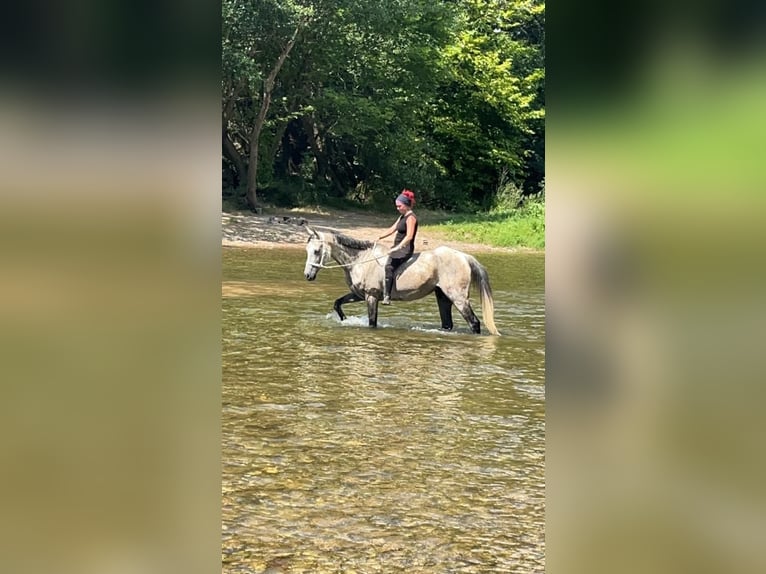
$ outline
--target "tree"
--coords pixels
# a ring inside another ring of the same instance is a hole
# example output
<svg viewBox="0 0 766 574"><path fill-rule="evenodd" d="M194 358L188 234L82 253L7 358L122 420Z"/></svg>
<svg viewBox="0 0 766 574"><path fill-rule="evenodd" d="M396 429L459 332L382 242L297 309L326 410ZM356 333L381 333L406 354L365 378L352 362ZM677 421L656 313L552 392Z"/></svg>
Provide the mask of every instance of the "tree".
<svg viewBox="0 0 766 574"><path fill-rule="evenodd" d="M544 121L544 3L538 0L223 0L222 155L240 182L247 182L246 198L254 207L257 189L274 197L296 196L319 202L331 198L388 199L403 186L416 188L422 205L452 209L491 205L501 171L511 173L515 184L531 191L543 177Z"/></svg>
<svg viewBox="0 0 766 574"><path fill-rule="evenodd" d="M507 170L520 187L529 177L537 178L539 174L532 174L532 150L544 137L544 109L543 92L544 70L543 37L540 33L540 19L544 17L544 3L525 0L464 0L461 4L461 14L451 42L442 52L443 81L434 102L430 131L440 150L439 162L444 168L452 185L452 197L444 197L445 207L455 207L458 200L489 207L501 170Z"/></svg>
<svg viewBox="0 0 766 574"><path fill-rule="evenodd" d="M241 181L245 179L247 184L246 197L251 209L256 207L257 181L261 133L268 114L276 79L285 61L296 42L300 32L308 23L312 8L297 3L268 0L224 0L222 5L223 27L222 55L223 133L223 153L235 166ZM246 171L240 156L236 141L241 149L247 144L246 154L248 158ZM242 136L243 127L251 125L246 138Z"/></svg>
<svg viewBox="0 0 766 574"><path fill-rule="evenodd" d="M250 139L250 149L247 180L247 191L246 195L248 202L252 208L256 207L257 176L259 156L259 143L262 130L270 105L276 77L293 47L300 30L305 26L306 20L302 19L295 29L292 35L282 50L268 75L264 81L260 101L259 111L255 120Z"/></svg>

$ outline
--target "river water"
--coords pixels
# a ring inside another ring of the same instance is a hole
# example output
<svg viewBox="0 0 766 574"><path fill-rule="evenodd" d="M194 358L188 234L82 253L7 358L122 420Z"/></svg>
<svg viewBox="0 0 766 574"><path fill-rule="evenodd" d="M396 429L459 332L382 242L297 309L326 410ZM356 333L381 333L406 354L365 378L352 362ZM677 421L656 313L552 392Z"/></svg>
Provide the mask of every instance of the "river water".
<svg viewBox="0 0 766 574"><path fill-rule="evenodd" d="M544 310L544 256L535 254L476 254L488 270L495 298L495 322L503 336L474 335L456 311L454 332L441 332L435 297L380 308L378 329L367 328L365 303L344 305L348 319L341 323L332 311L332 302L346 291L341 270L322 270L314 283L303 279L304 250L224 248L223 255L223 366L222 417L223 571L234 573L335 573L410 572L427 573L544 572L545 351ZM482 317L477 295L472 295L477 316Z"/></svg>

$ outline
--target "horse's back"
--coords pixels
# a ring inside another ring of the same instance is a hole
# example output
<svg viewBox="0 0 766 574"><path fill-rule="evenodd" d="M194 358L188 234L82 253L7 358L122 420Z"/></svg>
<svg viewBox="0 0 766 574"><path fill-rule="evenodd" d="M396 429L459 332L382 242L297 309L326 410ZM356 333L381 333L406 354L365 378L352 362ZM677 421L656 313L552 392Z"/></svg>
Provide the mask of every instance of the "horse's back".
<svg viewBox="0 0 766 574"><path fill-rule="evenodd" d="M427 268L432 268L436 270L444 266L468 266L468 262L464 253L448 246L440 246L433 249L421 251L414 254L408 263L409 265Z"/></svg>
<svg viewBox="0 0 766 574"><path fill-rule="evenodd" d="M458 250L448 246L441 246L434 248L431 252L438 257L461 257L466 254Z"/></svg>
<svg viewBox="0 0 766 574"><path fill-rule="evenodd" d="M430 276L434 284L451 285L464 284L470 280L471 273L469 261L463 252L447 246L440 246L433 249L420 252L415 255L412 262L413 268L417 268L421 276Z"/></svg>
<svg viewBox="0 0 766 574"><path fill-rule="evenodd" d="M447 246L440 246L432 250L432 253L438 265L451 270L455 270L459 269L470 270L468 255L461 251Z"/></svg>

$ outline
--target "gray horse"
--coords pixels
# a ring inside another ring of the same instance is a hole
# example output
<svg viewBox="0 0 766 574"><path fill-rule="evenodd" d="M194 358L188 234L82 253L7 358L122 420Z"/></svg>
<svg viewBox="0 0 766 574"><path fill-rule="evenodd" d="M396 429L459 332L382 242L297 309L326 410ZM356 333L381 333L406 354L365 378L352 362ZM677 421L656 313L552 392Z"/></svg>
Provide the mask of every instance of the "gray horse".
<svg viewBox="0 0 766 574"><path fill-rule="evenodd" d="M408 301L415 300L435 292L443 329L449 330L453 329L452 312L453 303L475 334L481 333L480 323L473 310L468 297L472 284L480 289L483 319L488 330L492 335L500 335L494 323L494 304L487 271L473 256L445 246L431 250L417 253L398 269L390 299ZM309 236L306 248L307 256L304 274L308 281L314 281L320 268L343 268L350 292L336 300L333 307L342 321L346 318L341 305L366 300L370 327L377 327L378 303L382 296L385 265L388 249L376 243L356 239L337 232L317 231L306 225ZM337 265L330 265L332 259Z"/></svg>

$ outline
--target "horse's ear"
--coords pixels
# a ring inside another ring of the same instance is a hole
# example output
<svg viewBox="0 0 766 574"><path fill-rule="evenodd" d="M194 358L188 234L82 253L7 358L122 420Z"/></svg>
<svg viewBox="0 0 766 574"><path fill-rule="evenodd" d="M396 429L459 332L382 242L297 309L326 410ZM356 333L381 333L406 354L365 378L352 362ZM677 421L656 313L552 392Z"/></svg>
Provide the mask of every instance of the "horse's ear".
<svg viewBox="0 0 766 574"><path fill-rule="evenodd" d="M305 226L305 227L307 231L311 237L318 237L318 233L306 223Z"/></svg>

